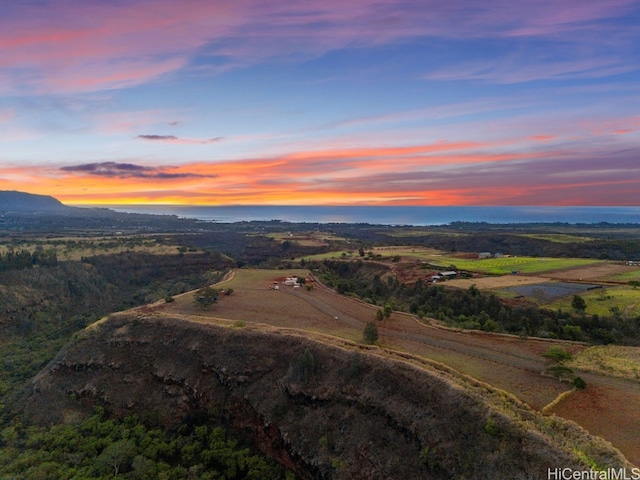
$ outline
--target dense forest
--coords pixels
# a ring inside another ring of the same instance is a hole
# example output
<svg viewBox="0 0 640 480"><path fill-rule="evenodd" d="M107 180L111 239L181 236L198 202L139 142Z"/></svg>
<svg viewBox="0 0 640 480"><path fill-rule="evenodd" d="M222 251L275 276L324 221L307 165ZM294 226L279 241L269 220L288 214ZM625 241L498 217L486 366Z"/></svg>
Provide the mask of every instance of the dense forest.
<svg viewBox="0 0 640 480"><path fill-rule="evenodd" d="M0 449L0 475L4 478L22 478L31 480L77 478L105 479L114 478L145 480L234 480L238 479L257 480L293 479L294 477L273 461L259 455L220 426L211 426L195 417L184 423L174 432L167 432L134 415L120 420L109 418L101 407L96 407L94 416L76 424L56 425L51 428L14 425L2 429L0 440L4 448Z"/></svg>

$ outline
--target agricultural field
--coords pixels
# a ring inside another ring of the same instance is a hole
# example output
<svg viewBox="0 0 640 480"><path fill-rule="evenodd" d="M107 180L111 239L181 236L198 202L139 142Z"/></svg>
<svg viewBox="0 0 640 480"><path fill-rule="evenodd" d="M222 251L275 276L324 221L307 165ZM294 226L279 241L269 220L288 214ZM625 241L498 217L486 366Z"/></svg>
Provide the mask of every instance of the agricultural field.
<svg viewBox="0 0 640 480"><path fill-rule="evenodd" d="M480 290L493 290L508 289L512 287L527 285L535 285L547 282L547 279L543 277L520 275L505 275L501 276L495 276L472 278L463 278L446 281L448 286L464 289L467 289L474 285ZM515 292L514 295L507 296L516 296Z"/></svg>
<svg viewBox="0 0 640 480"><path fill-rule="evenodd" d="M454 266L459 270L482 273L489 275L503 275L515 272L526 274L543 274L552 271L599 265L605 261L592 259L566 258L524 257L508 256L496 258L479 259L461 255L454 255L432 249L425 249L409 247L378 247L370 251L376 259L387 259L395 257L407 257L447 269ZM338 251L319 255L306 256L304 260L322 260L328 258L343 258L350 255L357 256L357 252ZM370 256L368 250L366 256Z"/></svg>
<svg viewBox="0 0 640 480"><path fill-rule="evenodd" d="M619 262L602 261L596 264L560 271L551 272L548 276L558 280L580 281L603 282L614 282L625 283L630 280L640 280L640 267L636 266L629 266Z"/></svg>
<svg viewBox="0 0 640 480"><path fill-rule="evenodd" d="M441 257L445 264L454 264L458 269L476 272L480 272L490 275L503 275L515 272L526 274L540 274L552 271L573 268L581 266L596 265L603 261L588 259L581 259L525 257L510 257L479 259L470 259L450 257Z"/></svg>
<svg viewBox="0 0 640 480"><path fill-rule="evenodd" d="M293 242L299 245L317 247L330 245L328 243L334 241L343 242L347 239L336 236L328 232L312 232L298 233L286 232L282 233L279 232L275 233L269 233L261 236L271 238L281 243L286 241Z"/></svg>
<svg viewBox="0 0 640 480"><path fill-rule="evenodd" d="M377 343L380 347L407 352L448 365L463 373L511 393L538 410L552 403L552 413L578 422L595 434L601 435L623 451L632 462L640 463L640 428L633 430L640 421L636 411L640 405L640 382L619 377L606 370L599 372L579 364L572 367L588 382L587 390L564 394L572 389L570 385L543 374L547 364L544 354L551 345L559 346L580 359L587 346L581 343L537 339L444 328L432 323L421 322L411 315L394 312L389 319L377 323L380 336ZM309 282L311 289L280 286L279 290L270 289L274 282L282 282L286 276L304 276L310 279L306 270L261 270L241 269L217 287L234 289L231 295L224 295L208 310L195 304L193 292L177 296L172 303L159 302L149 307L157 312L201 322L229 322L230 327L241 328L248 323L257 322L282 328L310 331L361 342L364 325L375 318L378 308L336 293L315 282ZM563 400L554 402L563 393ZM624 367L613 367L621 372Z"/></svg>
<svg viewBox="0 0 640 480"><path fill-rule="evenodd" d="M640 268L636 267L626 267L625 271L610 276L605 279L611 281L625 282L634 281L640 281Z"/></svg>

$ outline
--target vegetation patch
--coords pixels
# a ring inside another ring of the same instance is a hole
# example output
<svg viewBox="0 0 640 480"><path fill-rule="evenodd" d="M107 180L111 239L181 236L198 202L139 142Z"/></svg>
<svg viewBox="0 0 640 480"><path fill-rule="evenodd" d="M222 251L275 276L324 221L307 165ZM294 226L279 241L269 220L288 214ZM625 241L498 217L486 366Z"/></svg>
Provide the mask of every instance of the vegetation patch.
<svg viewBox="0 0 640 480"><path fill-rule="evenodd" d="M567 363L573 368L605 375L636 380L640 380L640 348L612 345L606 345L602 346L594 346L584 350Z"/></svg>
<svg viewBox="0 0 640 480"><path fill-rule="evenodd" d="M538 233L536 234L524 234L518 235L523 237L528 238L543 240L556 243L561 243L565 244L572 243L581 243L594 241L596 239L589 237L581 236L565 234L553 233Z"/></svg>
<svg viewBox="0 0 640 480"><path fill-rule="evenodd" d="M640 315L640 291L634 287L628 286L620 286L616 287L607 287L599 289L592 289L581 292L580 295L584 300L586 304L585 312L590 315L607 316L617 316L621 318L632 318ZM547 307L556 309L571 310L572 298L568 296L561 298L557 297L551 302L547 304Z"/></svg>

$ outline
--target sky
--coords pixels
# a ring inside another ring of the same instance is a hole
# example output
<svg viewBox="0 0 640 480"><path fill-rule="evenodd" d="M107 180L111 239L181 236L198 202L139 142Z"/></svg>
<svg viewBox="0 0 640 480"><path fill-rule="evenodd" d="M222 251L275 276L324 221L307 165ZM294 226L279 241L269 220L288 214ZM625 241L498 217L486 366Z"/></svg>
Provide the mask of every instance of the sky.
<svg viewBox="0 0 640 480"><path fill-rule="evenodd" d="M5 4L0 19L0 189L52 195L68 205L159 204L218 205L640 205L640 1L627 0L415 0L295 0L109 0L16 0Z"/></svg>

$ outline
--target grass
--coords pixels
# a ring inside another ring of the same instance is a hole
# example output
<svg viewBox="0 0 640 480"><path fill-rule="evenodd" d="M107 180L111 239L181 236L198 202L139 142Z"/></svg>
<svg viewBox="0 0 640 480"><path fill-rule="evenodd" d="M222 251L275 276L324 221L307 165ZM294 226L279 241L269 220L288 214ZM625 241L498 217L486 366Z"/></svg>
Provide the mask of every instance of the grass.
<svg viewBox="0 0 640 480"><path fill-rule="evenodd" d="M446 252L437 251L433 249L424 249L412 247L383 247L372 250L374 257L386 259L398 256L415 258L443 268L448 268L453 265L460 270L485 273L491 275L504 275L517 271L523 274L537 274L557 270L567 269L602 264L602 260L574 258L560 258L513 256L499 258L477 259L461 258ZM347 250L303 257L307 260L321 260L333 258L344 258L343 254L348 253ZM360 258L355 250L352 258Z"/></svg>
<svg viewBox="0 0 640 480"><path fill-rule="evenodd" d="M511 257L480 259L461 259L453 257L442 259L448 264L453 264L459 269L495 275L502 275L517 271L524 274L531 274L542 273L557 270L573 268L601 263L599 260L570 258L569 259L559 258L529 257Z"/></svg>
<svg viewBox="0 0 640 480"><path fill-rule="evenodd" d="M603 346L595 346L588 348L576 355L572 361L566 364L573 368L584 370L600 374L636 380L640 380L640 348L636 347L629 347L610 345Z"/></svg>
<svg viewBox="0 0 640 480"><path fill-rule="evenodd" d="M609 316L613 307L619 308L623 315L632 316L640 315L640 290L634 288L629 286L621 286L617 287L609 287L585 292L580 294L587 304L586 313L591 315L595 314L601 316ZM552 302L545 306L555 309L572 310L571 303L573 296L571 295Z"/></svg>
<svg viewBox="0 0 640 480"><path fill-rule="evenodd" d="M397 255L402 255L420 258L432 264L444 267L455 265L457 269L494 275L502 275L517 271L524 274L531 273L543 273L548 271L573 268L598 264L603 261L591 259L567 258L525 257L518 257L512 256L499 258L477 259L462 258L445 252L441 252L430 249L419 249L408 247L387 248L377 249L373 253L379 253L386 257L391 257Z"/></svg>
<svg viewBox="0 0 640 480"><path fill-rule="evenodd" d="M589 242L594 240L594 238L581 236L577 236L566 234L557 234L522 234L517 236L549 241L555 243L582 243Z"/></svg>
<svg viewBox="0 0 640 480"><path fill-rule="evenodd" d="M607 280L614 281L640 281L640 269L635 269L625 273L615 275L607 278ZM634 268L633 266L628 268Z"/></svg>

